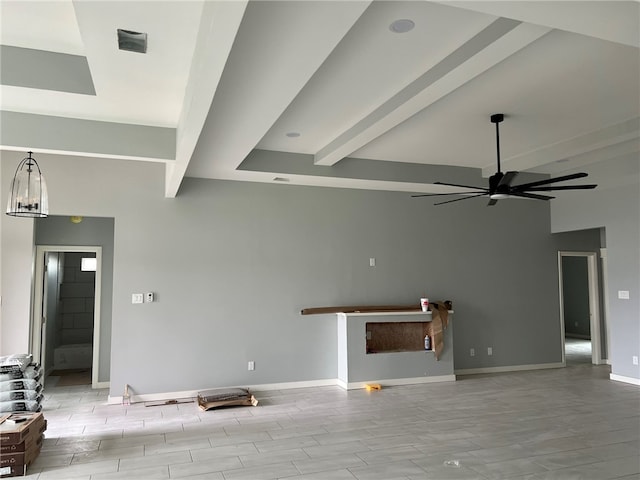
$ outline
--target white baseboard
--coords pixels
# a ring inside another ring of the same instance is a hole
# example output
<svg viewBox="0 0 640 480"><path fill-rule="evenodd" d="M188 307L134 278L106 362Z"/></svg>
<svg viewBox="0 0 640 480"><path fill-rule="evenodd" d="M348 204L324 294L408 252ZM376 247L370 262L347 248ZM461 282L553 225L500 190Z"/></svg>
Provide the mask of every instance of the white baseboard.
<svg viewBox="0 0 640 480"><path fill-rule="evenodd" d="M98 382L94 384L92 384L92 388L95 389L103 389L110 388L110 382L108 381L106 382Z"/></svg>
<svg viewBox="0 0 640 480"><path fill-rule="evenodd" d="M365 382L352 382L348 384L337 379L333 379L266 384L247 386L215 387L218 388L248 388L253 392L329 386L339 386L346 390L358 389L365 388L366 383L376 383L388 386L443 382L452 382L456 380L456 375L441 375L441 376L395 379L373 380ZM200 391L207 390L207 387L199 390L194 390L174 392L169 392L149 394L131 394L130 401L131 403L164 401L171 400L191 398L195 399ZM109 396L107 403L112 405L123 404L123 396Z"/></svg>
<svg viewBox="0 0 640 480"><path fill-rule="evenodd" d="M394 379L388 379L372 380L364 382L351 382L347 383L341 380L337 380L337 384L345 390L362 389L368 384L380 384L383 386L395 386L400 385L423 384L429 383L452 382L456 381L456 375L438 375L440 376L417 377Z"/></svg>
<svg viewBox="0 0 640 480"><path fill-rule="evenodd" d="M610 380L626 383L634 385L640 386L640 379L632 377L628 377L610 373Z"/></svg>
<svg viewBox="0 0 640 480"><path fill-rule="evenodd" d="M282 390L291 389L317 387L326 386L335 386L338 384L336 379L325 379L327 380L304 381L267 384L220 387L212 387L215 388L249 388L252 392L261 391ZM196 398L199 392L211 388L201 388L203 389L185 391L148 394L131 394L130 401L132 403L181 399L192 398ZM123 404L123 396L109 396L107 404Z"/></svg>
<svg viewBox="0 0 640 480"><path fill-rule="evenodd" d="M535 364L525 365L519 365L481 368L463 369L456 369L454 373L457 375L484 374L489 373L500 373L517 371L521 371L545 369L562 368L566 366L563 362L556 363Z"/></svg>

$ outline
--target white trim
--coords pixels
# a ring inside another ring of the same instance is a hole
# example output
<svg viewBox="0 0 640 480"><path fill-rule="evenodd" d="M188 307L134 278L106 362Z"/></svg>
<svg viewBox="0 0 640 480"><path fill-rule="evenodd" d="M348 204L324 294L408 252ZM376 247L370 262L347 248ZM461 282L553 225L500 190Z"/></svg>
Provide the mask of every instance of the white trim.
<svg viewBox="0 0 640 480"><path fill-rule="evenodd" d="M424 312L424 311L390 311L362 312L338 312L338 314L344 315L348 318L349 317L372 316L414 316L418 315L427 316L433 316L431 311ZM423 320L427 322L432 320Z"/></svg>
<svg viewBox="0 0 640 480"><path fill-rule="evenodd" d="M590 320L590 329L592 352L592 364L598 365L604 363L602 357L602 352L599 297L598 282L597 255L595 252L584 252L558 251L558 278L560 318L560 331L562 358L562 362L566 363L565 354L565 326L563 296L562 263L562 257L585 257L587 261Z"/></svg>
<svg viewBox="0 0 640 480"><path fill-rule="evenodd" d="M44 292L44 264L45 252L80 253L95 253L97 266L95 274L94 291L95 291L94 308L93 341L92 378L92 388L106 388L99 386L109 382L98 382L100 352L101 292L102 286L101 282L102 270L102 246L79 246L57 245L36 245L35 282L33 300L33 306L31 314L31 351L35 359L41 360L40 338L36 338L42 331L41 315Z"/></svg>
<svg viewBox="0 0 640 480"><path fill-rule="evenodd" d="M94 285L95 290L94 301L94 314L93 337L93 348L92 371L92 388L98 388L99 380L100 352L100 331L101 317L100 313L101 309L101 295L102 285L101 281L102 275L102 247L96 247L96 267Z"/></svg>
<svg viewBox="0 0 640 480"><path fill-rule="evenodd" d="M538 370L547 369L562 368L566 366L564 362L560 362L556 363L535 364L523 365L518 365L494 367L463 369L454 370L456 375L484 374L491 373L500 373L516 371Z"/></svg>
<svg viewBox="0 0 640 480"><path fill-rule="evenodd" d="M92 389L105 389L110 388L110 382L108 381L106 382L97 382L93 383L92 381Z"/></svg>
<svg viewBox="0 0 640 480"><path fill-rule="evenodd" d="M361 389L365 388L367 384L380 384L383 386L393 386L417 384L437 383L446 382L456 382L456 375L440 375L436 376L417 377L394 379L371 380L364 382L350 382L346 384L343 382L339 382L339 386L346 390Z"/></svg>
<svg viewBox="0 0 640 480"><path fill-rule="evenodd" d="M216 388L247 388L253 392L304 388L334 386L339 386L345 390L360 389L365 388L366 383L376 383L389 386L394 385L403 385L433 383L450 382L456 381L456 375L443 375L439 376L407 378L401 379L375 380L364 382L353 382L348 384L338 379L332 379L266 384L247 386L215 387ZM168 392L148 394L131 394L130 399L131 403L170 400L191 398L195 399L200 391L209 390L206 388L203 389L173 392ZM123 396L109 396L107 403L112 405L121 404L123 401Z"/></svg>
<svg viewBox="0 0 640 480"><path fill-rule="evenodd" d="M280 383L266 384L247 386L211 387L214 388L247 388L253 391L266 391L329 386L337 386L337 379L325 379L327 380L304 381ZM168 400L188 398L196 398L199 392L210 388L201 388L203 389L173 392L167 392L148 394L130 394L130 399L131 403ZM109 396L107 404L121 404L123 400L123 396Z"/></svg>
<svg viewBox="0 0 640 480"><path fill-rule="evenodd" d="M601 248L600 251L601 265L602 289L604 308L604 321L606 352L606 363L610 365L611 351L611 341L609 316L609 305L608 282L608 267L607 248Z"/></svg>
<svg viewBox="0 0 640 480"><path fill-rule="evenodd" d="M611 373L610 376L610 380L626 383L634 385L640 386L640 379L632 377L628 377L615 374Z"/></svg>

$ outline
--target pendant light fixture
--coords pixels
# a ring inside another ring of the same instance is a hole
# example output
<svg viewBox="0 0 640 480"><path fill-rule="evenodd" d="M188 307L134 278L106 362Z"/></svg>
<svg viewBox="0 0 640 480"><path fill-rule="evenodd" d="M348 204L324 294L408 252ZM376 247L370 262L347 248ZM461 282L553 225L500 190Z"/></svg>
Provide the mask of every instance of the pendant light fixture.
<svg viewBox="0 0 640 480"><path fill-rule="evenodd" d="M22 217L30 217L43 218L48 216L48 195L45 181L39 166L36 161L32 156L32 152L28 152L28 157L24 158L17 167L16 172L11 184L9 200L6 213L11 216Z"/></svg>

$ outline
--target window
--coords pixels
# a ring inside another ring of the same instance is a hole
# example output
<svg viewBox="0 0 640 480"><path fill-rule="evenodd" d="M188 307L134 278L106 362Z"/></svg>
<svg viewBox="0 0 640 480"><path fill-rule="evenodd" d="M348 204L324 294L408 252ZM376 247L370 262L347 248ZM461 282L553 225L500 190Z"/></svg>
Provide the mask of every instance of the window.
<svg viewBox="0 0 640 480"><path fill-rule="evenodd" d="M84 271L94 271L95 273L97 266L97 259L95 258L87 257L83 257L81 260L81 270Z"/></svg>

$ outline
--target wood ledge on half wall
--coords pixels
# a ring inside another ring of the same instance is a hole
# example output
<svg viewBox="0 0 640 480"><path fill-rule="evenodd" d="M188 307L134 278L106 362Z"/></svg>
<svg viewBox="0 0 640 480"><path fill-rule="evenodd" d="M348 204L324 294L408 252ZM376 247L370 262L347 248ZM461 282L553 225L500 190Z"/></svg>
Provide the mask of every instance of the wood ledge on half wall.
<svg viewBox="0 0 640 480"><path fill-rule="evenodd" d="M301 315L325 314L348 313L367 313L390 312L420 312L423 310L419 304L417 305L367 305L347 306L321 307L305 308L301 310ZM430 310L442 308L446 310L451 310L452 306L450 301L446 301L444 302L432 302L429 306Z"/></svg>

